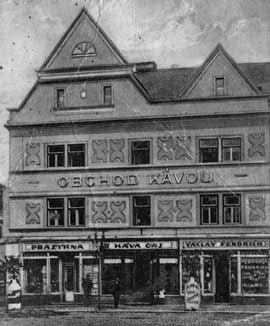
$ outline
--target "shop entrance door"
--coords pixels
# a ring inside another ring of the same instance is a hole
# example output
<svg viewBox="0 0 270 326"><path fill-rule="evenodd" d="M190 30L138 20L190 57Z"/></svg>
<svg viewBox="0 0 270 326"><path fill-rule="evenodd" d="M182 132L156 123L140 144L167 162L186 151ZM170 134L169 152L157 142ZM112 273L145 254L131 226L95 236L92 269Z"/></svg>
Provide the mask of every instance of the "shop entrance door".
<svg viewBox="0 0 270 326"><path fill-rule="evenodd" d="M143 289L147 286L147 282L152 278L150 274L151 274L151 270L150 265L151 257L149 253L145 252L138 252L137 254L136 252L135 272L135 289L137 290L141 290Z"/></svg>
<svg viewBox="0 0 270 326"><path fill-rule="evenodd" d="M215 300L216 302L225 303L229 302L229 260L227 255L226 254L222 254L215 258L216 281L216 291Z"/></svg>
<svg viewBox="0 0 270 326"><path fill-rule="evenodd" d="M75 274L75 264L73 263L69 263L65 262L63 268L63 274L64 288L65 292L69 292L71 291L75 292L75 279L76 281Z"/></svg>

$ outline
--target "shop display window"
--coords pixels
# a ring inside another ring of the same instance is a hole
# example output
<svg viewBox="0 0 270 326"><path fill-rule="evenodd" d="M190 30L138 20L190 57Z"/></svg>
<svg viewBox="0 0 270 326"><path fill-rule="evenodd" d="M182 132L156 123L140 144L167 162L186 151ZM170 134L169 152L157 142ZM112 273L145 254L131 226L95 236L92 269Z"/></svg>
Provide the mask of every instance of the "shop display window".
<svg viewBox="0 0 270 326"><path fill-rule="evenodd" d="M267 257L245 257L241 256L241 286L243 294L269 294L268 279L268 261Z"/></svg>
<svg viewBox="0 0 270 326"><path fill-rule="evenodd" d="M114 281L116 277L120 277L120 279L122 279L121 270L121 258L105 258L103 263L102 272L102 293L105 294L111 294L113 282Z"/></svg>
<svg viewBox="0 0 270 326"><path fill-rule="evenodd" d="M237 257L231 257L230 262L230 293L237 293L238 291L238 282L237 261Z"/></svg>
<svg viewBox="0 0 270 326"><path fill-rule="evenodd" d="M191 276L195 278L196 282L201 286L200 275L201 266L200 261L200 256L198 255L188 255L188 254L182 256L181 270L182 278L182 294L184 294L185 286L185 284L189 281Z"/></svg>
<svg viewBox="0 0 270 326"><path fill-rule="evenodd" d="M85 224L85 198L71 198L69 199L68 200L68 210L69 226L81 226Z"/></svg>
<svg viewBox="0 0 270 326"><path fill-rule="evenodd" d="M90 279L91 279L93 283L92 294L94 295L98 294L98 280L99 266L98 259L92 258L91 259L87 258L88 259L83 259L83 273L82 277L85 278L86 278L87 274L90 274Z"/></svg>
<svg viewBox="0 0 270 326"><path fill-rule="evenodd" d="M58 259L50 259L50 283L51 291L52 293L59 292L59 263Z"/></svg>
<svg viewBox="0 0 270 326"><path fill-rule="evenodd" d="M178 294L179 292L179 270L178 259L176 258L159 258L159 287L160 289L164 288L166 292L166 294Z"/></svg>
<svg viewBox="0 0 270 326"><path fill-rule="evenodd" d="M151 223L151 211L150 206L151 200L150 196L137 196L133 197L133 219L134 225L150 225Z"/></svg>
<svg viewBox="0 0 270 326"><path fill-rule="evenodd" d="M46 287L47 281L46 264L46 260L44 259L26 259L24 260L25 282L25 289L27 293L46 293L47 285Z"/></svg>
<svg viewBox="0 0 270 326"><path fill-rule="evenodd" d="M203 257L203 277L204 275L203 283L204 289L204 294L208 294L213 293L214 289L213 284L214 284L213 271L213 257Z"/></svg>
<svg viewBox="0 0 270 326"><path fill-rule="evenodd" d="M85 166L85 144L70 144L68 145L67 146L68 165L68 167L81 167Z"/></svg>

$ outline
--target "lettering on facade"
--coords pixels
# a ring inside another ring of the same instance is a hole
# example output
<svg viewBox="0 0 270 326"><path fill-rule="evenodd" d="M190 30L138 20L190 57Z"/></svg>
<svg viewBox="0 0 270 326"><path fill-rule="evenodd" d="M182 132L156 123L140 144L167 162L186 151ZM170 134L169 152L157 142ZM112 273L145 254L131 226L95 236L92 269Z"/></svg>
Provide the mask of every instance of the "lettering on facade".
<svg viewBox="0 0 270 326"><path fill-rule="evenodd" d="M124 186L135 186L139 184L140 177L136 175L120 175L110 176L106 175L96 176L84 176L60 177L57 181L58 186L62 188L69 187L77 188L80 187L108 187L113 186L117 187ZM195 184L201 183L206 184L215 182L214 176L214 172L209 170L195 171L187 171L174 173L170 173L168 169L167 169L161 173L153 174L148 175L150 176L145 176L146 179L142 180L142 184L149 185L162 185Z"/></svg>
<svg viewBox="0 0 270 326"><path fill-rule="evenodd" d="M149 242L110 242L104 243L104 248L111 249L127 249L131 250L138 249L176 249L178 244L174 241L165 241L167 242L161 241L157 241L151 242L153 241Z"/></svg>
<svg viewBox="0 0 270 326"><path fill-rule="evenodd" d="M202 183L213 183L214 181L214 175L213 171L206 170L200 171L196 171L192 172L186 171L178 173L170 173L168 169L166 169L163 173L157 174L151 174L149 177L149 184L151 185L158 184L156 185L175 184L181 184L185 183L189 184Z"/></svg>
<svg viewBox="0 0 270 326"><path fill-rule="evenodd" d="M262 248L266 248L268 243L264 240L211 240L207 241L199 240L187 240L182 242L182 249L186 250L191 249L189 250L204 249L208 250L213 249L228 249L235 248L244 249L257 248L255 249Z"/></svg>
<svg viewBox="0 0 270 326"><path fill-rule="evenodd" d="M75 251L88 250L90 249L89 244L85 243L86 244L78 243L58 243L54 244L50 243L37 243L33 244L24 244L24 248L23 246L24 251L71 251Z"/></svg>

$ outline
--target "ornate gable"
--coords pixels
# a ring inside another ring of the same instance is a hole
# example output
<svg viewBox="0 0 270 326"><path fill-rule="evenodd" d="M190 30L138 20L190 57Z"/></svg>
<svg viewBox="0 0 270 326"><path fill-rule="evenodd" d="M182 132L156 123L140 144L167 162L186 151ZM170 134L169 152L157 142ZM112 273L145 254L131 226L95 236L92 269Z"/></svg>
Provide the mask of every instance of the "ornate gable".
<svg viewBox="0 0 270 326"><path fill-rule="evenodd" d="M219 43L202 65L197 70L182 92L181 97L186 98L220 97L229 96L251 96L257 94L258 90L239 68L235 62L224 49Z"/></svg>
<svg viewBox="0 0 270 326"><path fill-rule="evenodd" d="M67 69L72 69L97 66L110 65L119 65L127 63L125 59L106 34L90 15L84 7L77 17L60 40L43 65L40 70L45 71Z"/></svg>

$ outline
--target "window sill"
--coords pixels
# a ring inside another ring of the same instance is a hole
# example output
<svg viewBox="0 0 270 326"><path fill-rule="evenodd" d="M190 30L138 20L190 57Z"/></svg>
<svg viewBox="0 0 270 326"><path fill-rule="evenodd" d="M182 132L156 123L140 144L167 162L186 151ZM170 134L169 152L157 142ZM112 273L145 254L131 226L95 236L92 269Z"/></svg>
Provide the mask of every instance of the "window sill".
<svg viewBox="0 0 270 326"><path fill-rule="evenodd" d="M114 104L99 104L101 105L85 106L76 106L59 108L57 107L53 107L53 111L57 114L78 113L78 111L81 112L85 112L87 113L92 111L96 111L111 110L115 107Z"/></svg>

